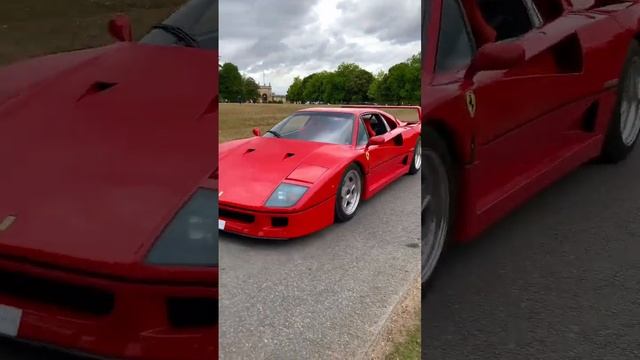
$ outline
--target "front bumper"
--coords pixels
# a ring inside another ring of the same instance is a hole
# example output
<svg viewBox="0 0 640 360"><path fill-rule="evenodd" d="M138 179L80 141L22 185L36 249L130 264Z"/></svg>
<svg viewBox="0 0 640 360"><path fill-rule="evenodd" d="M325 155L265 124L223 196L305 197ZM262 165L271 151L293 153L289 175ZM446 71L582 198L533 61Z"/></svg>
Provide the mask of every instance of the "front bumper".
<svg viewBox="0 0 640 360"><path fill-rule="evenodd" d="M223 202L219 203L220 230L249 237L273 239L290 239L302 237L321 230L333 224L335 209L335 195L321 203L310 208L294 213L279 212L274 210L264 211L257 211L231 206Z"/></svg>
<svg viewBox="0 0 640 360"><path fill-rule="evenodd" d="M0 278L13 280L0 282L0 304L21 310L22 314L16 338L20 341L42 344L76 353L85 353L104 358L175 360L208 360L217 358L218 346L217 342L218 334L217 308L218 290L213 287L175 284L140 283L85 276L81 274L18 261L1 259L0 264Z"/></svg>

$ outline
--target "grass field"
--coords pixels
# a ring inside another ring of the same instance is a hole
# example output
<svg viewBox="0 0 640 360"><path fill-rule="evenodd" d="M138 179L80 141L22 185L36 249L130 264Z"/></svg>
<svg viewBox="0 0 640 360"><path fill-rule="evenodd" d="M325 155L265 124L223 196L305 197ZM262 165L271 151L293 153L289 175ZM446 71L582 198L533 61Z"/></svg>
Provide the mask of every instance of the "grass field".
<svg viewBox="0 0 640 360"><path fill-rule="evenodd" d="M407 335L403 342L397 344L394 348L391 353L386 356L386 360L421 360L421 328L420 324L417 325L415 325Z"/></svg>
<svg viewBox="0 0 640 360"><path fill-rule="evenodd" d="M318 106L312 105L286 104L240 104L224 103L220 105L219 141L222 142L252 136L251 130L256 127L260 128L263 133L267 130L271 129L274 125L294 112L302 109ZM412 110L388 111L404 121L417 121L417 113Z"/></svg>
<svg viewBox="0 0 640 360"><path fill-rule="evenodd" d="M0 0L0 66L22 59L53 53L105 45L113 42L107 31L107 22L115 13L127 13L131 18L136 38L143 36L151 26L163 20L186 0Z"/></svg>

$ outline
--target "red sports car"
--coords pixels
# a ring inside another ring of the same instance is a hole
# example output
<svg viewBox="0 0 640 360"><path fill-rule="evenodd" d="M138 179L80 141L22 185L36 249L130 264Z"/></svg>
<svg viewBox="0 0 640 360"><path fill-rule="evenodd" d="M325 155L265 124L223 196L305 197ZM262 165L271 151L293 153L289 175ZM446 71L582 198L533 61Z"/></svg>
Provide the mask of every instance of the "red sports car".
<svg viewBox="0 0 640 360"><path fill-rule="evenodd" d="M107 47L49 56L10 65L0 71L0 335L75 352L109 358L156 359L217 359L218 248L216 223L217 179L217 0L192 0L138 42L131 42L130 24L123 15L110 22L111 34L124 41Z"/></svg>
<svg viewBox="0 0 640 360"><path fill-rule="evenodd" d="M348 221L356 215L362 200L366 200L403 175L417 173L421 167L420 124L403 122L381 109L369 108L311 108L294 113L261 136L259 130L253 129L256 137L228 142L220 145L219 229L251 237L285 239L301 237L328 227L336 221Z"/></svg>
<svg viewBox="0 0 640 360"><path fill-rule="evenodd" d="M423 0L423 52L422 103L424 118L422 209L422 280L429 278L448 240L463 242L470 240L542 189L588 161L597 158L610 162L622 161L635 146L640 128L640 4L636 1L590 0Z"/></svg>

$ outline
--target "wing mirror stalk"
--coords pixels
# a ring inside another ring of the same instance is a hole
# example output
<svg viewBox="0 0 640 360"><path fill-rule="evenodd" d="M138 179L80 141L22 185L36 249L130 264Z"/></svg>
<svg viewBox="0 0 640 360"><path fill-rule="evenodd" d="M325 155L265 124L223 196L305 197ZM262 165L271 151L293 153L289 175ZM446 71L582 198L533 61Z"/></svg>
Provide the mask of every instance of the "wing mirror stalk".
<svg viewBox="0 0 640 360"><path fill-rule="evenodd" d="M478 73L485 71L491 71L508 70L524 63L526 59L525 49L521 44L514 42L496 42L486 44L479 49L465 73L464 78L466 82L471 82Z"/></svg>

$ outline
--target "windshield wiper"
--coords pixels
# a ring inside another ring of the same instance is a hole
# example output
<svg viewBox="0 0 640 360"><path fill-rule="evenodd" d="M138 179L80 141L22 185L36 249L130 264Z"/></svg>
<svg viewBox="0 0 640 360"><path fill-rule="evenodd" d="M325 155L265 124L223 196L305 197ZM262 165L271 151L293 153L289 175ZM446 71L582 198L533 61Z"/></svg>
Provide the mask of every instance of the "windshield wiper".
<svg viewBox="0 0 640 360"><path fill-rule="evenodd" d="M193 36L183 29L177 26L162 23L153 26L152 29L158 29L166 32L172 35L177 39L182 42L188 47L199 48L200 46L199 42Z"/></svg>
<svg viewBox="0 0 640 360"><path fill-rule="evenodd" d="M275 137L280 138L282 137L282 135L276 131L272 130L269 130L265 133L270 133L274 135Z"/></svg>

